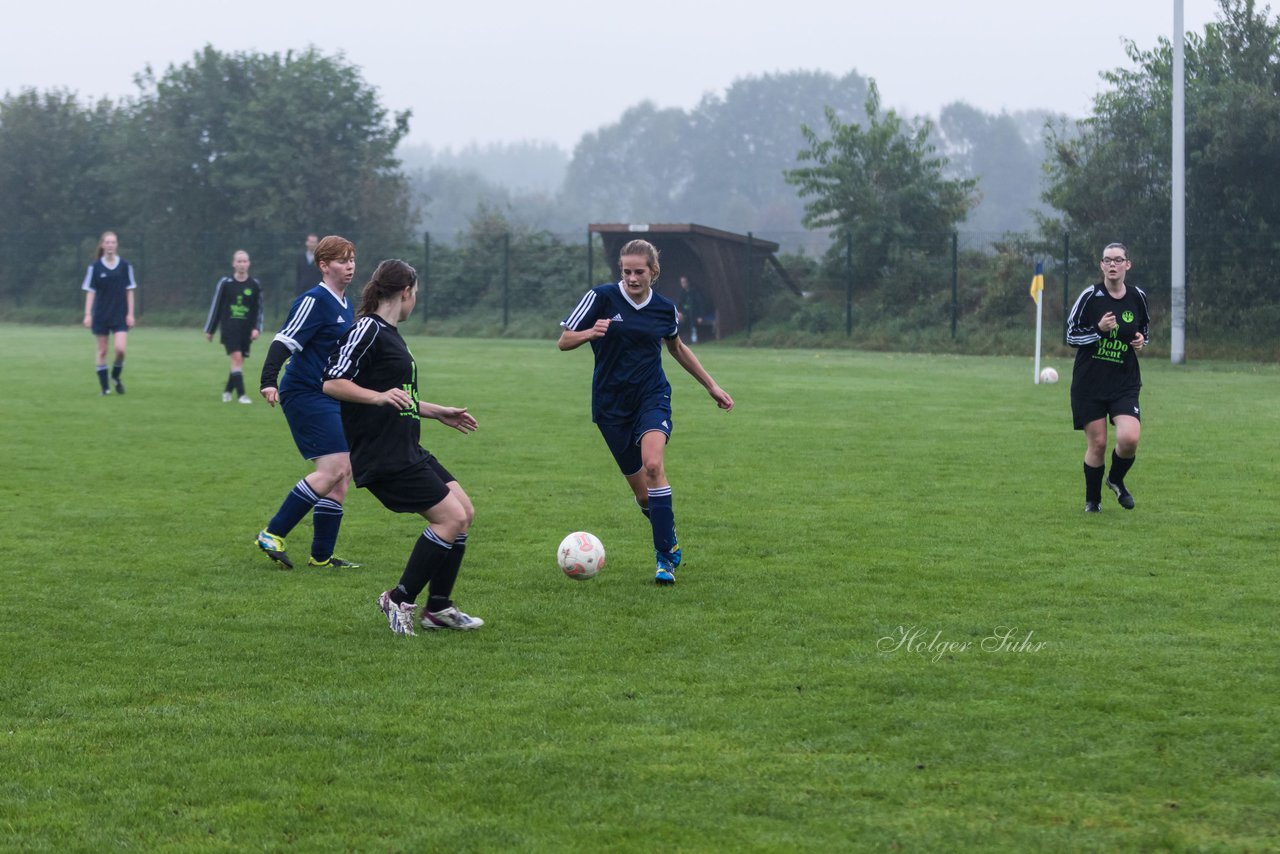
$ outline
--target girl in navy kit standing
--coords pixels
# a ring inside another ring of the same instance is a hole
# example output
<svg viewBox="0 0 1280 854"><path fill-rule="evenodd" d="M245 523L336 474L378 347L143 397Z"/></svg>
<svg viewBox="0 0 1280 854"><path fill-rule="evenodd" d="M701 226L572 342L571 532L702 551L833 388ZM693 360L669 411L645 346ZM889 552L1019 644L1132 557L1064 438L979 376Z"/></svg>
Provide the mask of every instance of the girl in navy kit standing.
<svg viewBox="0 0 1280 854"><path fill-rule="evenodd" d="M734 404L729 394L719 387L679 337L676 305L652 290L660 272L657 248L643 240L631 240L620 250L621 281L592 288L561 324L564 330L557 344L563 352L590 342L595 358L592 389L592 416L643 512L650 520L656 559L655 583L672 585L683 554L676 540L672 492L664 468L665 447L672 430L670 401L671 389L662 367L661 348L664 342L671 356L707 390L720 409L731 410Z"/></svg>
<svg viewBox="0 0 1280 854"><path fill-rule="evenodd" d="M106 361L109 335L114 339L114 362L110 373L117 395L126 393L121 378L126 349L128 330L135 325L134 311L136 282L131 264L117 255L118 239L115 233L109 231L102 234L98 243L97 258L88 268L82 287L86 293L84 326L91 329L96 338L96 370L102 396L110 394Z"/></svg>
<svg viewBox="0 0 1280 854"><path fill-rule="evenodd" d="M1139 392L1142 384L1137 352L1147 344L1150 320L1145 292L1124 280L1131 265L1125 245L1113 242L1105 247L1101 261L1102 281L1083 290L1067 319L1067 342L1077 348L1070 397L1075 429L1085 431L1086 445L1083 468L1086 486L1085 513L1100 512L1107 434L1108 417L1115 428L1116 440L1105 482L1124 509L1133 509L1136 501L1125 485L1125 476L1133 465L1140 436Z"/></svg>

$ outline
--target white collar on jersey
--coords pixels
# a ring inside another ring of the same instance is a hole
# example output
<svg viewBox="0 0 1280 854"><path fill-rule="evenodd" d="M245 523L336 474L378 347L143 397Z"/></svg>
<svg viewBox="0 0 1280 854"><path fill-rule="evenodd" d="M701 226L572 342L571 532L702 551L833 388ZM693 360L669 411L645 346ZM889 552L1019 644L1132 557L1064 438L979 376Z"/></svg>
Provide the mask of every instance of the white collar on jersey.
<svg viewBox="0 0 1280 854"><path fill-rule="evenodd" d="M649 294L642 303L637 303L632 301L624 286L622 281L618 281L617 286L621 295L632 307L638 310L643 308L649 304L653 298L654 292L651 287Z"/></svg>
<svg viewBox="0 0 1280 854"><path fill-rule="evenodd" d="M344 293L342 296L336 292L325 282L322 279L319 285L322 287L333 296L336 301L345 308L347 305Z"/></svg>

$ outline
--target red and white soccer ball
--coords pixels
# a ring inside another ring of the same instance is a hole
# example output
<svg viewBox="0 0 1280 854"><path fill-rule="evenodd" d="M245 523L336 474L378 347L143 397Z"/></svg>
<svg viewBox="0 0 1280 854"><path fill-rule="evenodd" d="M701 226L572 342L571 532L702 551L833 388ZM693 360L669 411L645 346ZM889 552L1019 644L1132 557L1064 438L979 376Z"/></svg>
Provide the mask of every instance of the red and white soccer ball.
<svg viewBox="0 0 1280 854"><path fill-rule="evenodd" d="M1039 375L1041 384L1052 384L1057 382L1059 377L1057 371L1051 367L1045 367Z"/></svg>
<svg viewBox="0 0 1280 854"><path fill-rule="evenodd" d="M578 580L585 580L595 577L604 566L606 557L604 547L599 538L590 533L580 531L569 534L559 545L557 556L559 566L568 577Z"/></svg>

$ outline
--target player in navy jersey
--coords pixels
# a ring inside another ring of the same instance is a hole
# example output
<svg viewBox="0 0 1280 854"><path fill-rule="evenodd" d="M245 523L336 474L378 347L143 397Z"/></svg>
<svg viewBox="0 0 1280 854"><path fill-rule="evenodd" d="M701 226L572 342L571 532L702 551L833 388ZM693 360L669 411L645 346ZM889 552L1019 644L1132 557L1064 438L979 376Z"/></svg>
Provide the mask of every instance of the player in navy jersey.
<svg viewBox="0 0 1280 854"><path fill-rule="evenodd" d="M417 365L398 329L398 323L407 319L415 306L418 287L417 272L404 261L390 260L380 263L363 290L359 319L331 355L325 373L324 392L341 401L342 422L351 448L351 461L357 486L367 489L393 512L421 514L429 523L415 544L398 585L378 595L377 602L394 633L412 635L416 599L425 587L429 593L419 623L425 629L472 630L484 625L484 621L461 612L451 599L474 514L473 504L456 479L420 443L421 418L434 419L465 434L477 429L477 421L465 408L445 407L420 399Z"/></svg>
<svg viewBox="0 0 1280 854"><path fill-rule="evenodd" d="M88 268L81 288L86 292L84 326L91 329L96 338L96 370L101 396L110 394L106 361L109 335L113 338L114 356L111 376L117 395L126 393L121 378L126 351L128 330L136 324L134 312L136 283L133 269L129 262L117 255L118 236L109 230L101 235L97 250L97 259Z"/></svg>
<svg viewBox="0 0 1280 854"><path fill-rule="evenodd" d="M272 341L261 373L260 391L271 407L280 402L300 454L315 464L315 470L295 485L265 529L256 537L259 548L278 564L290 569L294 566L286 551L285 537L313 508L313 538L308 566L356 568L360 565L334 556L351 469L350 457L341 422L339 404L323 392L323 372L328 358L339 338L351 328L355 315L344 294L355 271L355 246L339 236L327 236L317 245L315 257L322 281L293 301L286 321ZM278 381L280 369L288 361L283 381Z"/></svg>
<svg viewBox="0 0 1280 854"><path fill-rule="evenodd" d="M222 397L223 402L231 402L234 393L242 404L249 404L253 401L246 395L243 377L243 362L249 354L251 342L259 337L263 324L260 282L249 276L250 260L247 252L238 249L233 255L233 275L221 278L217 284L204 330L207 340L212 341L214 332L221 326L221 341L230 359L230 371Z"/></svg>
<svg viewBox="0 0 1280 854"><path fill-rule="evenodd" d="M672 585L682 557L675 531L672 491L664 469L665 447L673 430L670 404L671 388L662 367L661 349L664 342L671 356L706 389L720 409L731 410L734 404L729 394L719 387L679 336L676 305L652 289L661 271L656 247L644 240L631 240L620 250L621 281L590 289L560 325L564 328L557 345L562 350L571 350L590 342L595 362L592 385L592 416L643 512L650 520L657 564L655 582Z"/></svg>
<svg viewBox="0 0 1280 854"><path fill-rule="evenodd" d="M1125 486L1125 476L1133 465L1140 436L1139 392L1142 384L1137 352L1147 344L1150 320L1145 293L1124 279L1131 265L1125 245L1113 242L1105 247L1101 261L1102 281L1083 290L1067 318L1067 342L1077 348L1071 388L1071 400L1074 428L1085 432L1086 448L1083 465L1085 481L1085 512L1100 512L1107 436L1107 418L1114 425L1116 439L1105 483L1125 509L1134 509L1135 499Z"/></svg>

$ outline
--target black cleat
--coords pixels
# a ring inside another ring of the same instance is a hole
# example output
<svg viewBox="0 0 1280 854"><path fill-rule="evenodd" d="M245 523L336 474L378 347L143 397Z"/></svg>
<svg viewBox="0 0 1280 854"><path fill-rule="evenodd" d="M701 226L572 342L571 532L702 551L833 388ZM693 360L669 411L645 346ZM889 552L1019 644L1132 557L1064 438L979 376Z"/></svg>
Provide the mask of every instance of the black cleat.
<svg viewBox="0 0 1280 854"><path fill-rule="evenodd" d="M1084 512L1089 513L1100 513L1101 511L1100 502L1086 501L1085 504Z"/></svg>
<svg viewBox="0 0 1280 854"><path fill-rule="evenodd" d="M283 538L275 536L264 529L257 535L256 542L261 551L265 553L271 560L287 569L294 569L293 564L285 550L285 543Z"/></svg>
<svg viewBox="0 0 1280 854"><path fill-rule="evenodd" d="M309 557L308 564L309 567L317 567L343 569L354 569L363 568L361 564L332 556L324 561L318 561L313 557Z"/></svg>
<svg viewBox="0 0 1280 854"><path fill-rule="evenodd" d="M116 394L122 395L125 394L125 388L120 380L116 380L114 386Z"/></svg>
<svg viewBox="0 0 1280 854"><path fill-rule="evenodd" d="M1119 503L1124 509L1131 510L1135 508L1135 501L1133 497L1122 483L1115 483L1108 477L1104 484L1115 493Z"/></svg>

